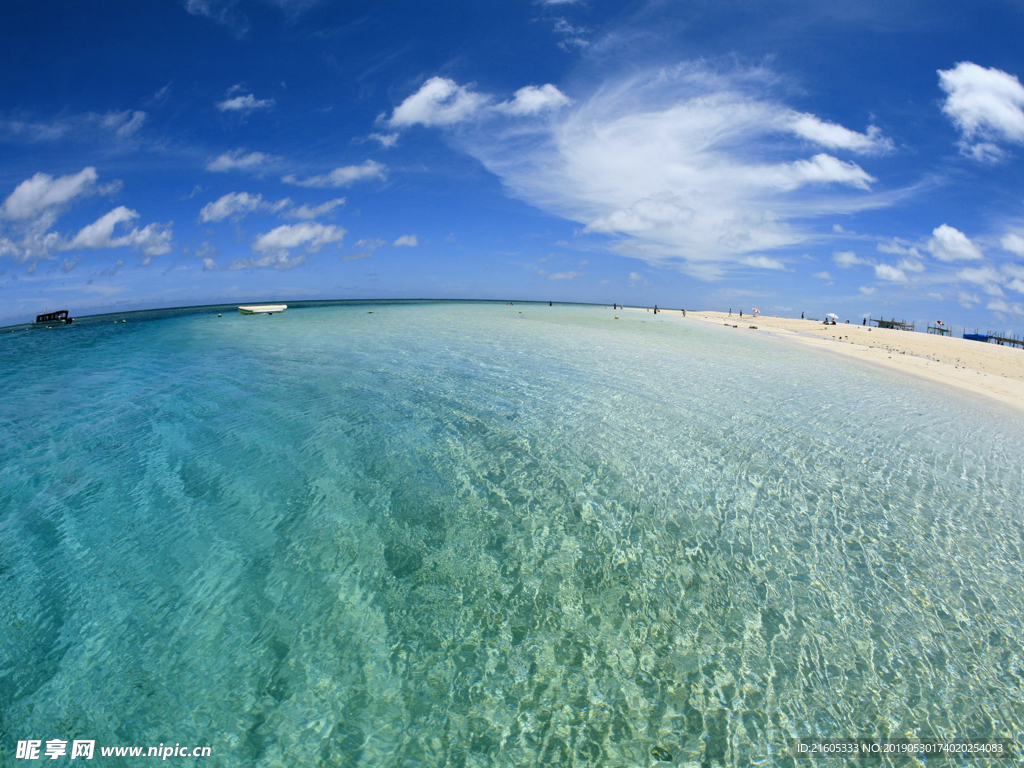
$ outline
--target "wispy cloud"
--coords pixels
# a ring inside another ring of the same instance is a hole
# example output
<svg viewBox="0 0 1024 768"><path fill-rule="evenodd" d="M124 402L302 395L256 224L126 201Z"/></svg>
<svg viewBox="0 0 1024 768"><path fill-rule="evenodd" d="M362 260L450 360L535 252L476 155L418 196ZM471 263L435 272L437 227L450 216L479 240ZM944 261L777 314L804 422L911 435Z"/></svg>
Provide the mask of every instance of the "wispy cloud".
<svg viewBox="0 0 1024 768"><path fill-rule="evenodd" d="M226 99L216 104L217 109L223 112L231 112L240 113L246 115L258 110L262 110L271 109L275 104L275 99L258 99L252 94L245 94Z"/></svg>
<svg viewBox="0 0 1024 768"><path fill-rule="evenodd" d="M740 260L741 264L759 269L779 271L784 271L787 269L785 264L782 261L761 255L757 255L744 258Z"/></svg>
<svg viewBox="0 0 1024 768"><path fill-rule="evenodd" d="M246 16L237 9L238 0L185 0L185 9L189 14L208 18L226 27L238 37L244 36L249 29L249 22Z"/></svg>
<svg viewBox="0 0 1024 768"><path fill-rule="evenodd" d="M146 120L147 116L146 112L138 110L126 110L124 111L107 113L102 119L103 126L114 131L117 136L123 138L127 138L138 132Z"/></svg>
<svg viewBox="0 0 1024 768"><path fill-rule="evenodd" d="M228 218L238 219L252 212L259 210L278 210L290 204L291 200L285 199L276 203L266 202L260 194L253 195L245 192L233 192L224 195L218 199L205 205L200 211L199 220L204 223L218 222Z"/></svg>
<svg viewBox="0 0 1024 768"><path fill-rule="evenodd" d="M792 109L770 98L778 77L762 70L714 70L702 63L689 63L672 68L649 71L598 87L591 96L537 119L505 128L490 121L476 130L463 129L455 136L464 148L500 178L511 193L549 212L582 224L585 232L613 235L615 251L654 263L673 262L702 277L716 277L722 268L752 254L789 246L813 237L813 220L863 208L887 206L886 198L870 192L877 179L855 162L821 152L802 157L806 143L868 155L889 151L890 143L876 128L860 133ZM450 82L444 93L458 94L460 86ZM426 119L424 123L443 127L451 122Z"/></svg>
<svg viewBox="0 0 1024 768"><path fill-rule="evenodd" d="M244 147L222 154L207 164L206 169L213 172L224 172L238 170L255 170L267 165L275 159L270 155L256 151L247 153Z"/></svg>
<svg viewBox="0 0 1024 768"><path fill-rule="evenodd" d="M1024 257L1024 237L1014 233L1009 233L1002 237L1000 243L1003 249L1020 257Z"/></svg>
<svg viewBox="0 0 1024 768"><path fill-rule="evenodd" d="M892 151L894 147L892 140L882 135L881 130L874 126L869 126L866 133L858 133L840 125L824 121L811 114L793 113L788 127L795 134L821 146L832 149L847 150L864 154L881 154Z"/></svg>
<svg viewBox="0 0 1024 768"><path fill-rule="evenodd" d="M358 181L372 179L386 179L386 167L382 164L372 160L366 160L363 164L339 167L326 174L309 177L301 179L292 174L287 175L282 178L283 182L303 187L324 188L337 187L346 187Z"/></svg>
<svg viewBox="0 0 1024 768"><path fill-rule="evenodd" d="M345 204L346 198L336 198L315 206L311 206L306 204L286 209L283 214L287 218L291 218L307 220L315 219L328 214L337 208Z"/></svg>

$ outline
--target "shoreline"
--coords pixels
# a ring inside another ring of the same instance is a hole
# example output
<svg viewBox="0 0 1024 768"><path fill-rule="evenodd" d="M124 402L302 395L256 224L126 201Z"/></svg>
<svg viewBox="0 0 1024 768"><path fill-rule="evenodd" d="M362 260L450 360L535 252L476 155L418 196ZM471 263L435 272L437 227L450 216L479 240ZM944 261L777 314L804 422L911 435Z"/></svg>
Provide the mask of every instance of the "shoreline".
<svg viewBox="0 0 1024 768"><path fill-rule="evenodd" d="M737 313L687 310L685 319L678 309L658 312L677 321L691 320L733 326L750 332L750 326L757 326L756 332L894 371L938 384L957 392L978 395L1012 409L1019 414L1024 412L1024 350L1016 348L952 337L842 323L833 326L814 321L761 315L739 317ZM644 309L629 307L630 312Z"/></svg>

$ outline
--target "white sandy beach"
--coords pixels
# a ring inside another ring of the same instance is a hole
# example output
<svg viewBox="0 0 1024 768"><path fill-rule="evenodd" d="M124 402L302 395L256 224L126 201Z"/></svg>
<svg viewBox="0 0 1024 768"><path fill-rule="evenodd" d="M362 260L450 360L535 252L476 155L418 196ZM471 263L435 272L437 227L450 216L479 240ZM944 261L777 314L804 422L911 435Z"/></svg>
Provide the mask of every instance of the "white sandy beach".
<svg viewBox="0 0 1024 768"><path fill-rule="evenodd" d="M687 310L685 319L679 309L659 310L659 314L683 322L708 322L737 327L737 332L766 334L923 378L963 391L993 399L1024 413L1024 349L925 333L876 328L844 323L826 326L819 321L795 319L761 315L755 317L745 313L742 319L735 313ZM632 311L646 311L642 308L628 308Z"/></svg>

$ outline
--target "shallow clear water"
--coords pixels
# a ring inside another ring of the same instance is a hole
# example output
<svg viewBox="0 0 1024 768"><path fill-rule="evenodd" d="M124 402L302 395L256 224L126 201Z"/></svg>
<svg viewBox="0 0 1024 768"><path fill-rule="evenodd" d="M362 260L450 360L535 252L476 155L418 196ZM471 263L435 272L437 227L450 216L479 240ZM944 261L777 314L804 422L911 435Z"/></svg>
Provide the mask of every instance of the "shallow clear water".
<svg viewBox="0 0 1024 768"><path fill-rule="evenodd" d="M678 765L787 765L790 740L799 737L1024 738L1024 420L997 406L742 330L601 308L482 303L302 308L271 317L210 312L10 334L0 341L0 763L7 765L17 739L95 739L98 745L211 744L208 766L648 766L658 746Z"/></svg>

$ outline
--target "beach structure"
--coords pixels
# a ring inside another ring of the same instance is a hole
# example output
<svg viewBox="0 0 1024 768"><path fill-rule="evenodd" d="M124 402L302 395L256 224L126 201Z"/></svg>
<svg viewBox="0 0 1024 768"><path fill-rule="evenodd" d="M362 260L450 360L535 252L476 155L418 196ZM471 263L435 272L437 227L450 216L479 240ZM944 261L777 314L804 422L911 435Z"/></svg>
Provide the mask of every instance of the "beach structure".
<svg viewBox="0 0 1024 768"><path fill-rule="evenodd" d="M926 331L930 334L945 336L951 336L951 329L941 321L937 321L937 325L929 325Z"/></svg>
<svg viewBox="0 0 1024 768"><path fill-rule="evenodd" d="M1024 338L1020 338L1015 336L993 334L989 334L989 341L1001 345L1019 347L1024 348Z"/></svg>
<svg viewBox="0 0 1024 768"><path fill-rule="evenodd" d="M981 333L976 330L973 334L964 333L963 338L965 339L997 344L1003 346L1011 346L1024 348L1024 338L1018 337L1011 335L1006 335L989 332L990 333Z"/></svg>
<svg viewBox="0 0 1024 768"><path fill-rule="evenodd" d="M906 330L913 331L915 327L914 323L908 323L904 321L897 321L894 319L887 320L870 318L868 323L874 324L879 328L893 329L898 330Z"/></svg>

